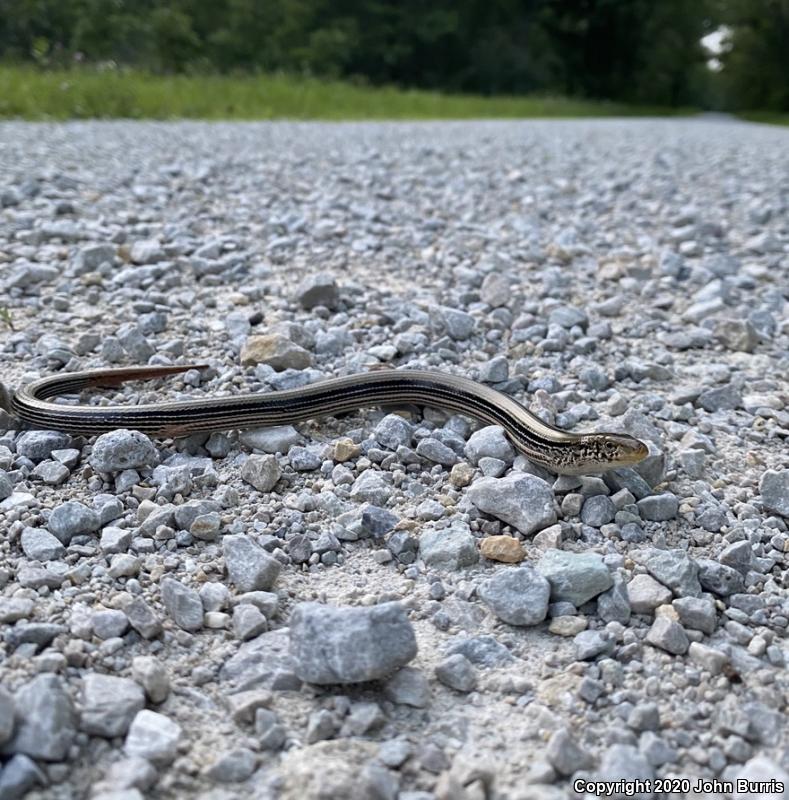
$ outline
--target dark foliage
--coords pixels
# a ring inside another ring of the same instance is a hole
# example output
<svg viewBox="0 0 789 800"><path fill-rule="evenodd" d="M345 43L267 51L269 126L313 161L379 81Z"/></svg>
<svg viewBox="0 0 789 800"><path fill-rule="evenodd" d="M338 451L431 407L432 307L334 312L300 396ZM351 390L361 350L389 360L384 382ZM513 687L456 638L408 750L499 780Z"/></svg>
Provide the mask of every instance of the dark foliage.
<svg viewBox="0 0 789 800"><path fill-rule="evenodd" d="M538 92L661 105L703 104L718 96L734 107L788 108L789 0L479 0L142 0L0 0L0 58L60 67L80 60L92 63L110 62L164 72L284 71L405 86L491 94ZM701 37L722 22L732 26L731 45L722 74L714 77L706 67Z"/></svg>

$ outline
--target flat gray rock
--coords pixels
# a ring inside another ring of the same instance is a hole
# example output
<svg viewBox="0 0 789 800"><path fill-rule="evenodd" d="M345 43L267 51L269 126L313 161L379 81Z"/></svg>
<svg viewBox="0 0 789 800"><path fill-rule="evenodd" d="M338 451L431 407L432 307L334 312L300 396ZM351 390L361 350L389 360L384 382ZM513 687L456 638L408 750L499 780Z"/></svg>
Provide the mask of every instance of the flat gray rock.
<svg viewBox="0 0 789 800"><path fill-rule="evenodd" d="M290 675L298 681L296 677L296 663L290 653L290 632L288 628L280 628L275 630L266 632L241 645L236 653L223 664L220 671L220 680L229 684L239 690L249 690L262 687L271 688L272 683L279 677Z"/></svg>
<svg viewBox="0 0 789 800"><path fill-rule="evenodd" d="M515 449L500 426L491 425L479 429L470 436L465 447L465 455L475 466L481 459L486 457L499 459L507 464L511 464L515 456Z"/></svg>
<svg viewBox="0 0 789 800"><path fill-rule="evenodd" d="M759 488L765 509L789 519L789 468L780 471L768 470L763 473L759 483Z"/></svg>
<svg viewBox="0 0 789 800"><path fill-rule="evenodd" d="M290 647L299 677L305 681L318 684L357 683L385 677L412 660L416 654L417 648L414 632L404 608L401 604L394 602L368 607L335 607L314 603L299 603L291 614L290 625Z"/></svg>
<svg viewBox="0 0 789 800"><path fill-rule="evenodd" d="M63 761L76 735L76 716L71 698L59 677L49 674L41 674L22 686L14 695L14 704L18 713L16 730L13 736L2 748L4 754L21 754L46 761Z"/></svg>
<svg viewBox="0 0 789 800"><path fill-rule="evenodd" d="M470 566L478 562L479 556L477 541L466 525L458 522L448 528L431 529L423 531L419 539L419 557L429 566L438 568L454 570Z"/></svg>
<svg viewBox="0 0 789 800"><path fill-rule="evenodd" d="M153 468L159 463L159 454L152 442L145 434L135 430L119 429L100 435L94 442L89 459L89 463L97 472L112 473L130 469Z"/></svg>
<svg viewBox="0 0 789 800"><path fill-rule="evenodd" d="M262 548L251 538L244 534L238 534L223 537L222 544L225 561L230 579L239 592L246 592L260 590L268 591L274 586L281 569L280 563Z"/></svg>
<svg viewBox="0 0 789 800"><path fill-rule="evenodd" d="M188 631L196 631L203 627L203 604L197 591L173 578L166 576L160 582L162 601L168 613L179 627Z"/></svg>
<svg viewBox="0 0 789 800"><path fill-rule="evenodd" d="M55 507L49 517L47 524L48 531L65 545L69 544L72 537L78 534L92 533L98 530L101 525L99 514L79 501L68 501Z"/></svg>
<svg viewBox="0 0 789 800"><path fill-rule="evenodd" d="M501 568L490 578L483 582L478 591L480 597L499 619L509 624L519 626L533 626L543 621L547 615L549 597L551 593L551 584L539 572L528 566Z"/></svg>
<svg viewBox="0 0 789 800"><path fill-rule="evenodd" d="M556 601L565 600L578 607L610 588L613 584L613 579L601 556L594 553L577 553L548 548L537 565L537 571L547 579L551 587L551 600Z"/></svg>
<svg viewBox="0 0 789 800"><path fill-rule="evenodd" d="M109 738L125 735L137 713L145 707L145 696L142 688L134 681L127 678L93 673L86 676L83 681L80 720L80 729L89 734Z"/></svg>
<svg viewBox="0 0 789 800"><path fill-rule="evenodd" d="M28 558L40 561L47 561L61 558L65 555L66 550L62 542L45 529L26 527L22 532L20 539L22 550Z"/></svg>
<svg viewBox="0 0 789 800"><path fill-rule="evenodd" d="M683 550L659 550L655 548L649 548L634 555L640 563L644 564L651 575L658 581L672 590L676 596L688 596L699 597L701 593L701 585L698 578L698 565Z"/></svg>
<svg viewBox="0 0 789 800"><path fill-rule="evenodd" d="M530 534L552 525L557 519L553 492L549 484L536 476L522 473L515 473L502 478L487 477L475 481L467 493L468 498L479 510L492 515L512 526L525 535Z"/></svg>
<svg viewBox="0 0 789 800"><path fill-rule="evenodd" d="M165 766L174 760L177 752L177 748L183 733L181 726L167 716L147 709L143 709L137 712L129 728L123 748L128 756L144 758L160 766Z"/></svg>

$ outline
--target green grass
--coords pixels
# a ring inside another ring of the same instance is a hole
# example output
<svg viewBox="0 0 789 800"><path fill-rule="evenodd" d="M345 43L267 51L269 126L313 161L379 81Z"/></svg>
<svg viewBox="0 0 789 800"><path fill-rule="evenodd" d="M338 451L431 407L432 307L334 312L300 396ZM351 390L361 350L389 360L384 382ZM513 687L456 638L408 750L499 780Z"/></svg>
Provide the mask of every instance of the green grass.
<svg viewBox="0 0 789 800"><path fill-rule="evenodd" d="M278 75L220 76L162 76L127 70L103 70L87 68L47 71L26 67L0 66L0 118L19 118L33 120L87 118L143 118L164 119L181 118L246 120L283 118L292 119L436 119L663 115L677 111L552 97L485 97L379 87L374 88L336 81Z"/></svg>
<svg viewBox="0 0 789 800"><path fill-rule="evenodd" d="M777 112L759 111L751 111L747 112L742 112L738 114L739 117L748 121L770 124L789 126L789 114Z"/></svg>

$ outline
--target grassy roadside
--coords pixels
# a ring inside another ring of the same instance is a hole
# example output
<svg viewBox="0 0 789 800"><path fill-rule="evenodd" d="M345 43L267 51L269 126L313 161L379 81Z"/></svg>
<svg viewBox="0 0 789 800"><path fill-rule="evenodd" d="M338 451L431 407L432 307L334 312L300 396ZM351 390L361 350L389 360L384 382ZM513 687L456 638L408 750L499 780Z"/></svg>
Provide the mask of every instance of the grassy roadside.
<svg viewBox="0 0 789 800"><path fill-rule="evenodd" d="M789 126L789 114L776 112L765 112L754 111L739 113L737 116L747 121L776 125Z"/></svg>
<svg viewBox="0 0 789 800"><path fill-rule="evenodd" d="M31 120L87 118L179 118L248 120L284 118L295 119L438 119L623 116L677 114L676 110L546 97L485 97L379 87L373 88L335 81L277 75L241 76L160 76L138 71L81 69L44 71L33 68L0 66L0 118L19 118Z"/></svg>

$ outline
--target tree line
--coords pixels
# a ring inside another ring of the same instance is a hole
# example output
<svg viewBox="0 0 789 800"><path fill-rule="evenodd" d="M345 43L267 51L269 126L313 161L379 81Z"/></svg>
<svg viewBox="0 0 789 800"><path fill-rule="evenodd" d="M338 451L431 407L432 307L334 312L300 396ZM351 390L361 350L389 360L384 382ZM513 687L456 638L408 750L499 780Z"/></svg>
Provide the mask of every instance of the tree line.
<svg viewBox="0 0 789 800"><path fill-rule="evenodd" d="M485 94L548 93L643 104L789 111L789 0L0 0L0 60L62 67L77 62L124 65L165 73L282 71L383 84ZM702 37L723 25L727 31L725 51L719 56L722 69L710 71Z"/></svg>

